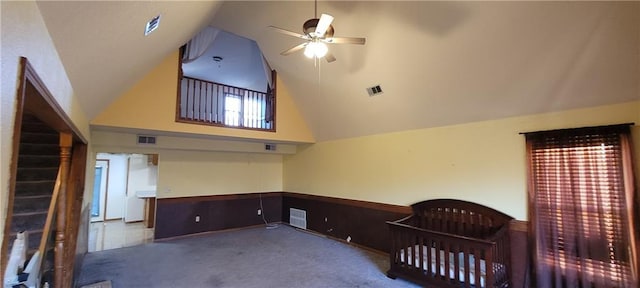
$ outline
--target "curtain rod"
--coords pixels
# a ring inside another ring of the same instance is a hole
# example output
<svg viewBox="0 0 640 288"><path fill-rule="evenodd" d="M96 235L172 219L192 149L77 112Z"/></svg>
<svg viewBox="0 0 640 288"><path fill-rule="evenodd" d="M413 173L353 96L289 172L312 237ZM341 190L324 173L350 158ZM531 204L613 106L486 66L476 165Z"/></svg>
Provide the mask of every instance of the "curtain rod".
<svg viewBox="0 0 640 288"><path fill-rule="evenodd" d="M534 131L528 132L519 132L520 135L524 135L538 133L553 132L566 131L584 129L603 128L607 127L628 126L634 126L635 124L634 122L630 122L628 123L616 124L610 125L594 126L590 126L574 128L555 129L549 130Z"/></svg>

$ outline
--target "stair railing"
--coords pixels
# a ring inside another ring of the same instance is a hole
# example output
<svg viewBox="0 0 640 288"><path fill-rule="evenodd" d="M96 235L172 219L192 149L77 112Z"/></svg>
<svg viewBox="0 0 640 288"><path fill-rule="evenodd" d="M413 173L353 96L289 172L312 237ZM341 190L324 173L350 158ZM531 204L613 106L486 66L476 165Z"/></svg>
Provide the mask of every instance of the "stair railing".
<svg viewBox="0 0 640 288"><path fill-rule="evenodd" d="M60 178L61 171L59 167L54 188L50 204L48 210L47 216L39 248L41 255L44 255L45 249L52 230L53 220L54 220L57 201L61 183Z"/></svg>
<svg viewBox="0 0 640 288"><path fill-rule="evenodd" d="M56 213L58 196L60 192L61 182L61 167L59 167L52 195L50 204L48 210L47 216L42 235L38 251L40 252L41 260L40 267L40 271L44 271L44 267L47 257L47 244L51 238L52 228L54 224L53 222L55 218Z"/></svg>

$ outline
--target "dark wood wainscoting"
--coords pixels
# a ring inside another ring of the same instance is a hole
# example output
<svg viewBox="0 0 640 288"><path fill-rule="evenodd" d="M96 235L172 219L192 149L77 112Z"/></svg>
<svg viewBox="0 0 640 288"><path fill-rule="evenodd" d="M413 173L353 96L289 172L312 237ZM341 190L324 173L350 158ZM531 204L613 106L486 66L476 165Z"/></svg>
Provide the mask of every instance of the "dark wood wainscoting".
<svg viewBox="0 0 640 288"><path fill-rule="evenodd" d="M84 257L88 251L88 243L89 227L90 221L91 203L87 203L81 210L78 228L78 233L76 245L74 269L74 277L73 275L74 282L78 280L80 275L81 269L83 263ZM71 287L76 287L76 283L71 283L74 285Z"/></svg>
<svg viewBox="0 0 640 288"><path fill-rule="evenodd" d="M529 259L531 259L530 251L528 243L528 221L512 220L510 227L511 259L513 287L530 287L527 279L529 276L527 272L528 270Z"/></svg>
<svg viewBox="0 0 640 288"><path fill-rule="evenodd" d="M242 228L264 224L262 217L257 215L257 211L260 207L260 197L262 197L263 211L267 222L289 222L289 208L305 209L307 217L307 229L345 242L349 236L351 242L362 247L388 253L390 241L390 237L386 221L393 221L411 214L411 207L304 194L283 192L258 193L157 199L155 239L175 237L198 233ZM512 270L513 287L526 287L529 256L527 221L512 220L510 229ZM200 216L200 222L195 221L196 216Z"/></svg>
<svg viewBox="0 0 640 288"><path fill-rule="evenodd" d="M267 222L282 222L282 193L278 192L273 193L258 193L210 196L157 199L155 239L167 238L212 231L217 231L252 226L264 224L262 217L257 212L260 207L260 197L262 197L263 208L262 212ZM196 222L196 217L199 217L199 222Z"/></svg>
<svg viewBox="0 0 640 288"><path fill-rule="evenodd" d="M350 241L359 245L388 253L390 244L389 231L386 222L396 220L411 214L411 207L360 201L293 193L283 193L283 200L282 209L283 222L289 222L289 208L295 208L307 211L307 229L335 238L345 240L350 236Z"/></svg>

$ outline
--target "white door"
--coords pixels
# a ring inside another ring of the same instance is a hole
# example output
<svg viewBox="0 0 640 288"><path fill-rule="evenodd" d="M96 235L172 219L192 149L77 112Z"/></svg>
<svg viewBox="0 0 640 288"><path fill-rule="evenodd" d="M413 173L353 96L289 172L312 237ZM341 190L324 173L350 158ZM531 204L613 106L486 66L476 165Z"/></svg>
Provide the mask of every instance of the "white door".
<svg viewBox="0 0 640 288"><path fill-rule="evenodd" d="M93 194L93 197L91 211L91 222L101 221L105 221L105 206L107 194L108 172L109 164L109 160L96 160Z"/></svg>

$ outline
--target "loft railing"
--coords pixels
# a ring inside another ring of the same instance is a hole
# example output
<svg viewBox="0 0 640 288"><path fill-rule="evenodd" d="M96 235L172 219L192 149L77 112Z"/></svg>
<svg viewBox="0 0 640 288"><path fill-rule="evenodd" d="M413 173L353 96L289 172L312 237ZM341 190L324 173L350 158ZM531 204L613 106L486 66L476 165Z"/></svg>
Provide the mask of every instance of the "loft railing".
<svg viewBox="0 0 640 288"><path fill-rule="evenodd" d="M181 77L176 121L181 122L229 127L271 131L275 131L275 90L268 89L267 93L240 88L189 77Z"/></svg>

